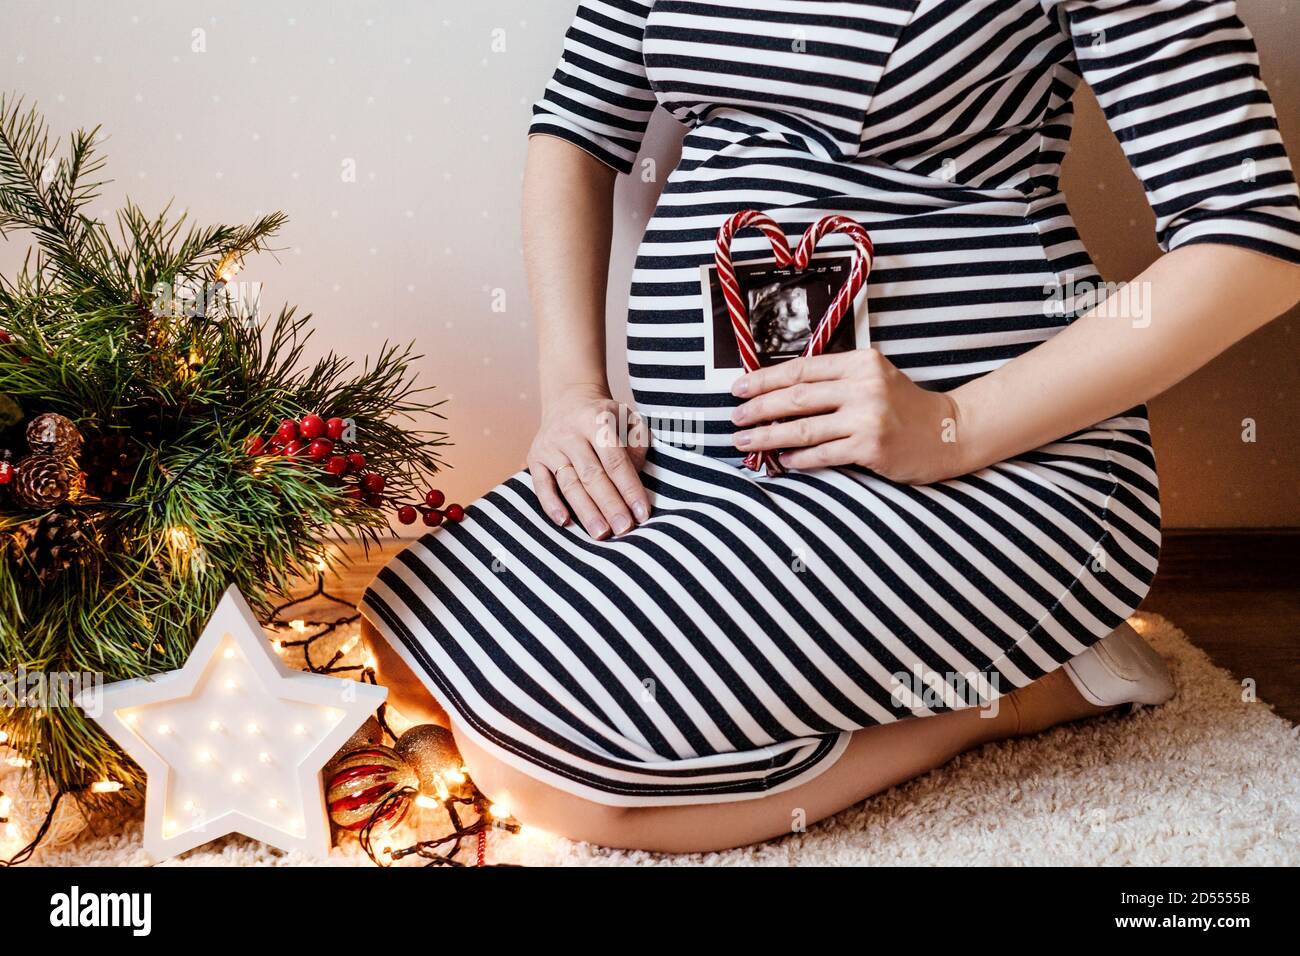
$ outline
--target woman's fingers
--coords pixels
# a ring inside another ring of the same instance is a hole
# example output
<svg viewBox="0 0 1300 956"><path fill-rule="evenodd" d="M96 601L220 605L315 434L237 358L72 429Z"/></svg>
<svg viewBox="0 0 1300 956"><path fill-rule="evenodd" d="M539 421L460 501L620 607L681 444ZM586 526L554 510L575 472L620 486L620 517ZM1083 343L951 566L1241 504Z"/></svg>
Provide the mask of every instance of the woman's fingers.
<svg viewBox="0 0 1300 956"><path fill-rule="evenodd" d="M733 385L732 394L738 397L747 398L800 383L833 380L847 377L859 360L855 351L796 358L742 375Z"/></svg>
<svg viewBox="0 0 1300 956"><path fill-rule="evenodd" d="M805 382L767 392L739 406L733 411L732 420L734 424L741 426L799 416L806 416L833 410L843 405L848 385L841 380L827 381Z"/></svg>
<svg viewBox="0 0 1300 956"><path fill-rule="evenodd" d="M570 515L560 495L554 475L549 467L539 460L532 460L528 464L533 481L534 490L543 509L555 524L563 526L568 522Z"/></svg>
<svg viewBox="0 0 1300 956"><path fill-rule="evenodd" d="M796 449L779 456L781 465L791 469L810 470L818 468L843 466L856 463L857 448L851 439L839 439L809 447Z"/></svg>
<svg viewBox="0 0 1300 956"><path fill-rule="evenodd" d="M590 444L583 442L564 449L576 471L576 476L604 519L604 534L611 528L617 534L624 534L633 527L633 518L628 506L597 454ZM587 526L587 531L597 538L604 535Z"/></svg>
<svg viewBox="0 0 1300 956"><path fill-rule="evenodd" d="M606 473L637 521L643 523L649 516L649 498L629 449L621 445L612 444L607 446L602 445L597 448L597 453Z"/></svg>
<svg viewBox="0 0 1300 956"><path fill-rule="evenodd" d="M744 451L808 447L847 437L852 434L852 424L843 415L819 415L766 425L736 432L733 437L735 447Z"/></svg>
<svg viewBox="0 0 1300 956"><path fill-rule="evenodd" d="M555 470L555 480L562 495L578 521L592 538L604 538L609 534L610 528L598 507L586 489L580 477L576 466L569 461Z"/></svg>

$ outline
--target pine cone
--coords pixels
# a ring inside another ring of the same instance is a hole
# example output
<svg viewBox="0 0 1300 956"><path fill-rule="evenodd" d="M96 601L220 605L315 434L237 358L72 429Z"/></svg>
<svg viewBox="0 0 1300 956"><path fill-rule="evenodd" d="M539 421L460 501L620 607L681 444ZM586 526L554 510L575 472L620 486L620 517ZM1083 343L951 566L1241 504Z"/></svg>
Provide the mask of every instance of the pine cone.
<svg viewBox="0 0 1300 956"><path fill-rule="evenodd" d="M86 476L86 492L102 500L120 500L129 494L141 457L140 445L119 434L89 437L79 461Z"/></svg>
<svg viewBox="0 0 1300 956"><path fill-rule="evenodd" d="M36 416L29 421L26 431L27 442L33 454L53 456L60 459L74 458L80 451L82 443L82 436L72 421L63 415L56 413L45 413Z"/></svg>
<svg viewBox="0 0 1300 956"><path fill-rule="evenodd" d="M71 483L67 469L59 459L49 455L35 454L22 459L17 465L11 486L14 497L21 505L33 509L50 509L64 502L70 495Z"/></svg>
<svg viewBox="0 0 1300 956"><path fill-rule="evenodd" d="M79 558L87 539L82 521L78 515L55 512L25 523L13 530L9 542L12 560L26 562L31 571L43 580L69 569Z"/></svg>

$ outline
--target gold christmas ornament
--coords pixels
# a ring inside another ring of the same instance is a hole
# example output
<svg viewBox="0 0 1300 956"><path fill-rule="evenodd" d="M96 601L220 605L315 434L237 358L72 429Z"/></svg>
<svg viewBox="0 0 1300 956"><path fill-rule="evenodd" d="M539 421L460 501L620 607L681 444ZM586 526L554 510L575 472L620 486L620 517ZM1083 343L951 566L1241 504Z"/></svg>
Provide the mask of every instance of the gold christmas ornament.
<svg viewBox="0 0 1300 956"><path fill-rule="evenodd" d="M333 769L335 765L353 752L377 746L383 743L384 731L375 717L371 716L363 723L343 745L326 766L327 775Z"/></svg>
<svg viewBox="0 0 1300 956"><path fill-rule="evenodd" d="M0 853L0 859L8 859L36 836L48 812L54 795L53 788L37 779L34 773L17 761L11 763L18 753L0 745ZM42 844L43 849L51 849L65 845L76 839L88 825L78 800L66 795L60 802Z"/></svg>
<svg viewBox="0 0 1300 956"><path fill-rule="evenodd" d="M442 782L443 786L451 786L459 782L462 759L456 747L452 733L443 727L431 724L413 726L400 736L396 744L396 751L412 768L418 778L421 790L432 795L439 792L438 782Z"/></svg>
<svg viewBox="0 0 1300 956"><path fill-rule="evenodd" d="M73 422L63 415L56 413L45 413L36 416L29 421L26 431L26 437L30 450L37 455L49 455L61 459L73 458L79 454L82 444L82 436Z"/></svg>
<svg viewBox="0 0 1300 956"><path fill-rule="evenodd" d="M396 826L404 819L410 807L413 794L398 795L405 788L415 789L418 782L415 773L402 757L389 747L375 746L352 752L331 767L327 775L326 801L330 817L338 827L353 831L359 831L370 823L377 833ZM381 804L386 804L383 814L375 815Z"/></svg>
<svg viewBox="0 0 1300 956"><path fill-rule="evenodd" d="M21 460L15 467L15 473L11 486L15 498L22 506L33 509L47 509L55 507L68 499L73 484L61 459L45 454L33 454Z"/></svg>

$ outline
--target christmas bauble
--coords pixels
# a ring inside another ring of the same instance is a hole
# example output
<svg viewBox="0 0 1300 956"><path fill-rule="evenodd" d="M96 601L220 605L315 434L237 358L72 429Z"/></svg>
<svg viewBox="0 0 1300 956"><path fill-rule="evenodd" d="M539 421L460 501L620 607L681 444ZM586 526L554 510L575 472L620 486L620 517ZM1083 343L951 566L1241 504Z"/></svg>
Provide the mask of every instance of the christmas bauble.
<svg viewBox="0 0 1300 956"><path fill-rule="evenodd" d="M61 459L75 457L81 450L82 436L72 421L63 415L55 413L45 413L36 416L29 421L26 431L27 442L32 452L38 455L49 455Z"/></svg>
<svg viewBox="0 0 1300 956"><path fill-rule="evenodd" d="M14 478L11 485L15 499L25 507L35 509L50 509L62 503L70 496L71 481L61 459L51 455L35 454L22 459L16 466Z"/></svg>
<svg viewBox="0 0 1300 956"><path fill-rule="evenodd" d="M7 859L35 838L48 813L54 795L51 787L39 781L34 774L20 763L8 763L18 754L0 745L0 791L8 800L0 799L0 809L5 811L0 827L0 858ZM43 849L51 849L68 844L78 837L88 824L78 800L66 795L61 801L41 844Z"/></svg>
<svg viewBox="0 0 1300 956"><path fill-rule="evenodd" d="M326 799L331 819L342 828L357 832L373 821L374 831L379 832L398 826L409 809L414 793L394 797L386 803L383 814L374 816L381 803L404 788L417 789L418 780L413 769L391 747L375 746L352 752L334 765L328 776Z"/></svg>
<svg viewBox="0 0 1300 956"><path fill-rule="evenodd" d="M431 724L422 724L412 727L402 734L396 744L396 751L414 770L422 790L432 793L437 791L436 781L442 779L446 785L448 773L459 773L462 762L451 732L443 727Z"/></svg>
<svg viewBox="0 0 1300 956"><path fill-rule="evenodd" d="M363 723L340 748L327 764L327 773L333 769L335 765L353 752L378 746L383 743L384 733L383 728L372 715Z"/></svg>

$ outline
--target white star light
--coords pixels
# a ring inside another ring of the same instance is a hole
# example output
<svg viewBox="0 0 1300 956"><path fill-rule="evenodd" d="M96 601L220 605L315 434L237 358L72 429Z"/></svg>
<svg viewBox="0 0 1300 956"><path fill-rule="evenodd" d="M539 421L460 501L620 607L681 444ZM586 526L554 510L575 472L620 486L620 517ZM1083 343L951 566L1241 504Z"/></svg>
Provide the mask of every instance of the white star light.
<svg viewBox="0 0 1300 956"><path fill-rule="evenodd" d="M148 774L143 847L159 861L231 833L240 833L279 848L324 856L329 852L330 832L321 781L321 767L386 698L386 688L292 670L278 657L242 595L232 586L224 595L182 669L147 678L123 681L104 687L98 700L88 691L76 700Z"/></svg>

